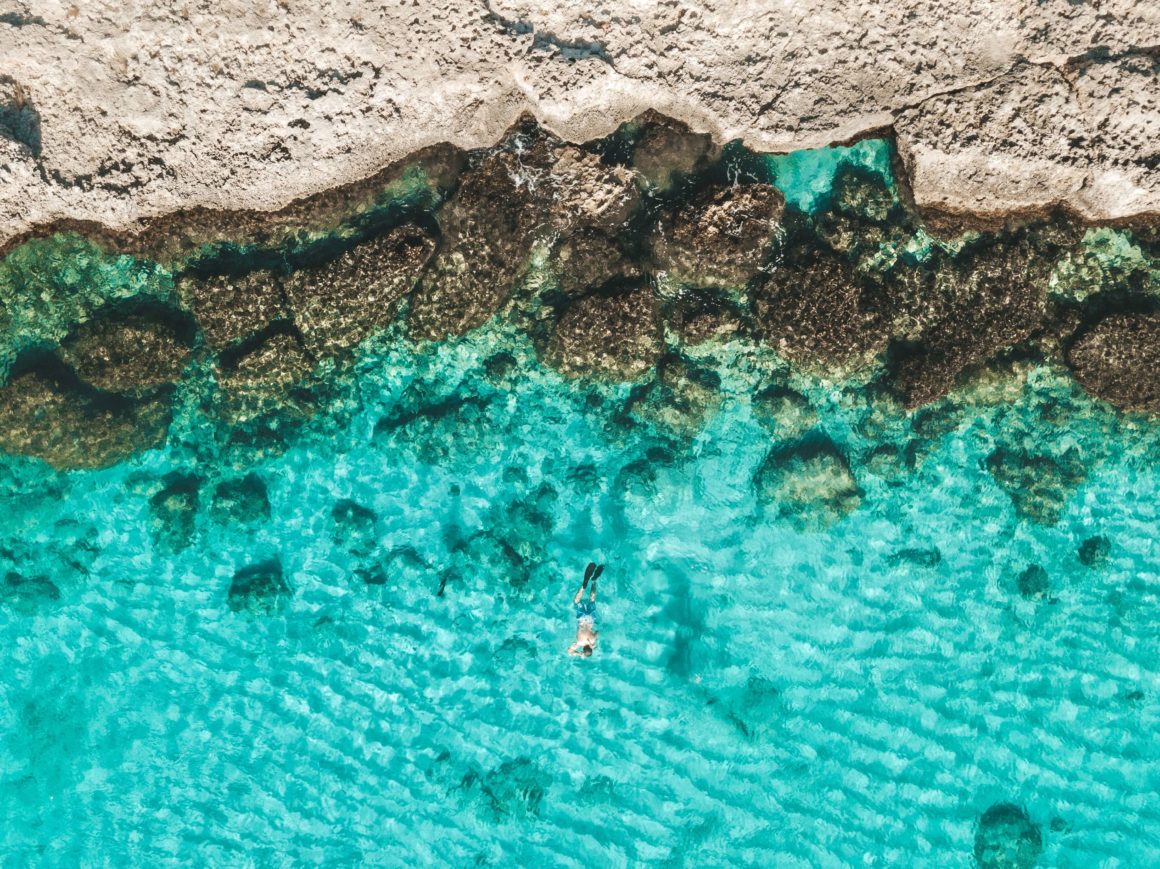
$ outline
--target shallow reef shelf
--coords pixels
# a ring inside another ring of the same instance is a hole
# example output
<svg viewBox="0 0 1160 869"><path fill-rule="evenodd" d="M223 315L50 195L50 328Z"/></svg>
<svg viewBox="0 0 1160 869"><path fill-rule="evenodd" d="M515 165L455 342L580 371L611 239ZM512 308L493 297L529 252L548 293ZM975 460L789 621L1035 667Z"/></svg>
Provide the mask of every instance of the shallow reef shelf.
<svg viewBox="0 0 1160 869"><path fill-rule="evenodd" d="M772 157L725 145L651 113L601 141L573 146L523 122L492 150L435 149L357 189L266 218L199 215L121 240L65 232L27 241L0 260L0 730L0 850L19 864L197 864L554 865L564 857L595 865L1150 865L1160 862L1160 812L1154 794L1160 702L1157 512L1156 236L1150 227L1081 226L1062 214L947 232L913 212L889 141ZM587 561L601 561L598 653L573 660L571 596Z"/></svg>

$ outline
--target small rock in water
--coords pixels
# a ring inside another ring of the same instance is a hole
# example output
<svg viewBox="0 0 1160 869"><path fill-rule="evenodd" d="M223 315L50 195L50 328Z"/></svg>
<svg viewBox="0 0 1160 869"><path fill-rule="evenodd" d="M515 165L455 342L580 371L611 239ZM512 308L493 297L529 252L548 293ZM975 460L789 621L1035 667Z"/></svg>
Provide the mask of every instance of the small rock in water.
<svg viewBox="0 0 1160 869"><path fill-rule="evenodd" d="M61 596L59 588L45 576L27 578L15 572L9 571L0 587L0 602L19 612L29 614L34 612L44 604L58 601Z"/></svg>
<svg viewBox="0 0 1160 869"><path fill-rule="evenodd" d="M872 449L862 460L861 467L871 474L889 481L895 481L904 476L913 468L914 462L913 452L909 450L904 451L894 444L881 444Z"/></svg>
<svg viewBox="0 0 1160 869"><path fill-rule="evenodd" d="M199 500L199 492L202 481L198 475L185 473L172 473L164 479L165 486L150 499L150 508L153 534L159 545L172 552L177 552L189 547L195 532L195 523Z"/></svg>
<svg viewBox="0 0 1160 869"><path fill-rule="evenodd" d="M782 710L779 690L771 681L762 676L754 674L749 676L745 684L731 699L728 705L728 715L731 721L744 736L752 738L759 736L778 720Z"/></svg>
<svg viewBox="0 0 1160 869"><path fill-rule="evenodd" d="M985 811L980 819L974 847L974 857L980 869L1031 869L1036 863L1042 851L1042 837L1038 826L1033 823L1024 809L1012 803L997 803Z"/></svg>
<svg viewBox="0 0 1160 869"><path fill-rule="evenodd" d="M219 521L226 523L255 524L270 519L270 506L266 484L256 473L249 473L244 477L223 481L216 488L214 495L213 509Z"/></svg>
<svg viewBox="0 0 1160 869"><path fill-rule="evenodd" d="M807 397L789 387L774 383L756 393L753 400L754 413L758 420L780 439L791 439L800 437L817 424L818 416Z"/></svg>
<svg viewBox="0 0 1160 869"><path fill-rule="evenodd" d="M942 560L941 552L936 546L927 548L907 548L899 550L891 554L888 560L892 564L908 563L923 567L931 568L937 566Z"/></svg>
<svg viewBox="0 0 1160 869"><path fill-rule="evenodd" d="M862 493L850 469L847 459L835 444L822 433L812 433L797 441L776 449L770 453L756 474L755 487L760 498L779 507L780 513L801 527L808 528L826 527L857 508L861 502Z"/></svg>
<svg viewBox="0 0 1160 869"><path fill-rule="evenodd" d="M274 612L293 594L284 577L282 566L277 559L270 559L254 565L241 568L235 573L228 592L229 608L235 612L248 611L259 614L269 614Z"/></svg>
<svg viewBox="0 0 1160 869"><path fill-rule="evenodd" d="M1086 468L1077 453L1070 450L1058 459L1048 455L1029 454L1022 450L999 447L987 457L985 465L992 477L1011 499L1018 515L1039 524L1053 525L1058 522L1071 496L1086 478Z"/></svg>
<svg viewBox="0 0 1160 869"><path fill-rule="evenodd" d="M381 562L377 562L364 567L355 569L355 576L369 586L381 586L386 585L388 578L387 572L385 567Z"/></svg>
<svg viewBox="0 0 1160 869"><path fill-rule="evenodd" d="M357 556L367 556L373 550L377 542L375 527L378 517L374 511L350 499L342 499L336 503L332 511L332 516L334 523L334 540L337 545Z"/></svg>
<svg viewBox="0 0 1160 869"><path fill-rule="evenodd" d="M1030 565L1018 575L1016 582L1020 595L1026 600L1043 600L1048 594L1050 588L1048 575L1045 569L1039 565Z"/></svg>
<svg viewBox="0 0 1160 869"><path fill-rule="evenodd" d="M1080 562L1088 567L1094 568L1103 566L1109 558L1111 547L1111 542L1106 536L1097 535L1087 538L1080 546L1077 554Z"/></svg>
<svg viewBox="0 0 1160 869"><path fill-rule="evenodd" d="M386 556L364 564L355 570L355 575L369 586L386 586L390 580L392 585L407 588L419 588L431 573L432 567L412 545L404 545L393 547Z"/></svg>
<svg viewBox="0 0 1160 869"><path fill-rule="evenodd" d="M463 776L460 786L465 793L474 796L481 811L494 820L519 820L538 816L545 794L551 783L552 779L527 757L519 757L481 775L473 770Z"/></svg>

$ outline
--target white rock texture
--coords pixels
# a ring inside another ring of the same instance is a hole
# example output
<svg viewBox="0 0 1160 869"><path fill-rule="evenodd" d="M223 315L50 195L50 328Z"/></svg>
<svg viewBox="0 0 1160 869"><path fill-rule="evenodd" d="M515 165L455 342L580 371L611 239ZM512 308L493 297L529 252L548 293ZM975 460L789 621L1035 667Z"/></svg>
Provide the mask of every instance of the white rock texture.
<svg viewBox="0 0 1160 869"><path fill-rule="evenodd" d="M555 133L577 142L598 136L651 107L725 140L740 138L756 150L783 152L894 130L918 207L940 214L998 215L1064 204L1092 222L1160 215L1160 5L1153 0L651 0L438 0L0 0L0 246L35 226L67 219L96 221L114 228L190 206L265 209L368 175L424 145L445 141L468 147L493 144L520 113L528 110Z"/></svg>

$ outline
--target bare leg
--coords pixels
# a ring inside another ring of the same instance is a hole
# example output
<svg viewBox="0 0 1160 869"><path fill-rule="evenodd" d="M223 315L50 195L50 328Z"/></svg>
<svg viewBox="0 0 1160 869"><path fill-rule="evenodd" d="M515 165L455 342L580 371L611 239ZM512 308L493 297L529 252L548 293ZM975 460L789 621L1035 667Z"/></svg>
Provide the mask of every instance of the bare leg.
<svg viewBox="0 0 1160 869"><path fill-rule="evenodd" d="M574 598L574 603L578 605L588 584L590 579L595 575L599 575L599 571L594 563L590 562L586 569L583 581Z"/></svg>

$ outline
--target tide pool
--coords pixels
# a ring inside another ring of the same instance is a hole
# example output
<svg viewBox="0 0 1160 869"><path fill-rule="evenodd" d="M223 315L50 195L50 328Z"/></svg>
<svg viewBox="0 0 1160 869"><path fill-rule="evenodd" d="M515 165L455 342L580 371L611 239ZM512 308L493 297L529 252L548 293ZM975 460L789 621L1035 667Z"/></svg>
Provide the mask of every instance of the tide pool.
<svg viewBox="0 0 1160 869"><path fill-rule="evenodd" d="M53 472L37 461L5 457L0 570L20 572L0 608L2 842L6 865L152 865L971 866L980 815L998 802L1023 806L1042 837L1041 866L1142 866L1160 862L1157 516L1156 427L1088 400L1063 372L1031 365L921 413L902 413L859 384L810 380L787 371L772 353L735 342L704 363L716 399L680 402L661 393L567 381L539 363L528 341L496 322L458 341L415 347L393 332L367 344L352 372L336 377L328 410L294 436L285 454L248 460L213 449L192 401L180 412L167 446L103 471ZM848 460L859 506L840 518L761 493L754 481L771 449L806 430L824 434ZM1085 472L1060 484L1058 523L1039 524L1019 515L993 469L998 449L1078 458ZM588 560L601 561L597 653L586 661L565 655L575 629L570 600ZM281 590L237 588L236 571L259 564L281 569ZM755 395L798 397L769 414Z"/></svg>

